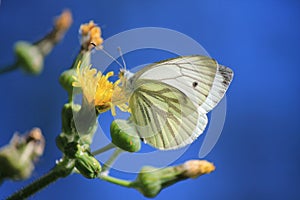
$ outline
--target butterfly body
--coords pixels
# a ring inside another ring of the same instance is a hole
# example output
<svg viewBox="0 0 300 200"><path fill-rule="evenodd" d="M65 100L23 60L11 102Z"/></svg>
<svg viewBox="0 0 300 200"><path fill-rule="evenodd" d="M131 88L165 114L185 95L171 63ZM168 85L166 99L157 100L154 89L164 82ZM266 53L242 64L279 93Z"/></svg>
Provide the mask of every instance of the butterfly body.
<svg viewBox="0 0 300 200"><path fill-rule="evenodd" d="M194 56L187 56L174 58L149 65L134 74L126 70L122 70L120 74L121 86L123 94L123 100L128 102L131 113L130 119L136 128L140 138L149 144L159 149L166 150L179 148L191 143L203 132L207 124L207 118L206 113L215 107L224 95L233 77L233 72L228 68L220 65L214 60L208 57L196 55Z"/></svg>

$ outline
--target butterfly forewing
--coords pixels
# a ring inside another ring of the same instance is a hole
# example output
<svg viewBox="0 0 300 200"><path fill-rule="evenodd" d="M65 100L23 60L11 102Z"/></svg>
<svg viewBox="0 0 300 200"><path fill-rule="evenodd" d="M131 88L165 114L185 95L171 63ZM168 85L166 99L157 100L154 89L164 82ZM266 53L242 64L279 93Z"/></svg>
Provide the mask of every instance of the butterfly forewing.
<svg viewBox="0 0 300 200"><path fill-rule="evenodd" d="M202 56L186 56L167 60L147 66L141 70L137 72L133 78L135 82L138 79L143 79L156 80L167 84L176 88L185 94L195 105L197 107L201 106L205 101L211 90L217 70L218 65L216 61L208 57Z"/></svg>

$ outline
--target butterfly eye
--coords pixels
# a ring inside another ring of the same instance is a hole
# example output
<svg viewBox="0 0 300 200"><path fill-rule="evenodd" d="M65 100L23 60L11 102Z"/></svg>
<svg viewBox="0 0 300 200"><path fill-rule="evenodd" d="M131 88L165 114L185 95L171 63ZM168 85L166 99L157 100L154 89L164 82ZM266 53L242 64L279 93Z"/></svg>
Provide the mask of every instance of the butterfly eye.
<svg viewBox="0 0 300 200"><path fill-rule="evenodd" d="M194 81L196 82L193 82L192 86L195 88L198 84L198 82Z"/></svg>
<svg viewBox="0 0 300 200"><path fill-rule="evenodd" d="M120 70L119 74L119 78L125 77L124 76L124 71L122 70Z"/></svg>

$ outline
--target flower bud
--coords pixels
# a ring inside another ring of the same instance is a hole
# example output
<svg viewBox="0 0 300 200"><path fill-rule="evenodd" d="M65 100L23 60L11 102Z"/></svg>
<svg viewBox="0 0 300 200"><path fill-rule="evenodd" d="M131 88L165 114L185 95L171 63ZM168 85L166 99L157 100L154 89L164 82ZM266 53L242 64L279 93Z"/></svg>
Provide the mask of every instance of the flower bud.
<svg viewBox="0 0 300 200"><path fill-rule="evenodd" d="M66 70L61 74L59 78L59 82L63 88L67 91L69 95L73 95L74 94L73 91L74 87L72 85L73 82L75 81L73 77L76 75L76 69L72 69L74 68L67 70Z"/></svg>
<svg viewBox="0 0 300 200"><path fill-rule="evenodd" d="M111 125L110 130L111 137L112 139L112 143L124 150L130 152L136 152L140 150L141 146L140 138L139 138L137 133L135 127L131 125L130 124L128 121L124 120L114 120Z"/></svg>
<svg viewBox="0 0 300 200"><path fill-rule="evenodd" d="M215 169L212 163L210 163L207 161L191 160L181 165L163 168L156 168L148 166L143 167L140 172L137 178L133 183L133 187L140 191L144 196L149 197L154 197L159 194L160 191L165 188L180 181L184 180L188 178L195 178L201 175L209 173Z"/></svg>
<svg viewBox="0 0 300 200"><path fill-rule="evenodd" d="M16 43L15 46L14 50L17 58L17 62L25 72L36 75L40 74L43 69L44 56L43 56L38 47L36 47L36 46L24 41L20 41Z"/></svg>
<svg viewBox="0 0 300 200"><path fill-rule="evenodd" d="M88 145L83 145L76 142L70 142L65 146L64 151L63 151L68 158L75 159L75 166L78 171L84 176L89 179L97 177L101 171L101 166L97 159L95 159L93 155L90 153Z"/></svg>
<svg viewBox="0 0 300 200"><path fill-rule="evenodd" d="M98 176L101 171L101 166L97 159L94 158L93 155L88 152L79 152L81 153L76 156L75 166L78 171L84 176L87 178L92 179L98 177Z"/></svg>
<svg viewBox="0 0 300 200"><path fill-rule="evenodd" d="M90 52L86 51L80 51L72 65L71 68L63 72L60 76L59 81L61 85L69 94L70 95L74 95L79 93L80 91L81 90L73 86L73 82L75 82L74 76L75 78L76 76L76 70L82 66L89 66L90 64L91 57Z"/></svg>
<svg viewBox="0 0 300 200"><path fill-rule="evenodd" d="M28 134L21 136L15 133L11 140L9 145L5 146L0 149L0 181L7 178L14 180L23 180L29 178L31 174L34 169L34 162L43 154L45 143L45 141L40 129L38 128L33 128Z"/></svg>

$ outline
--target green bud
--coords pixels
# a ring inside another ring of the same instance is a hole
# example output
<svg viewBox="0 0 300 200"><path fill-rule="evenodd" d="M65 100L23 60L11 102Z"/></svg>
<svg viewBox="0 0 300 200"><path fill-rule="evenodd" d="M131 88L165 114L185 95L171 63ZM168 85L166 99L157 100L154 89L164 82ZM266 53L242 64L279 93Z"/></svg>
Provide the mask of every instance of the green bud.
<svg viewBox="0 0 300 200"><path fill-rule="evenodd" d="M78 171L84 176L87 178L92 179L98 177L98 176L101 171L101 166L97 159L95 159L93 155L87 151L84 152L80 151L82 152L77 152L76 157L75 166Z"/></svg>
<svg viewBox="0 0 300 200"><path fill-rule="evenodd" d="M43 56L38 47L36 47L36 46L24 41L20 41L16 43L15 46L14 50L17 57L17 61L23 70L31 74L37 75L40 74L43 69L44 56Z"/></svg>
<svg viewBox="0 0 300 200"><path fill-rule="evenodd" d="M78 75L76 73L77 68L79 67L79 68L83 66L89 66L90 64L90 52L88 51L80 51L72 65L70 69L67 70L62 73L59 79L59 81L62 86L68 93L71 98L72 98L72 95L77 94L81 92L81 89L79 88L73 87L72 85L75 80L74 81L74 76Z"/></svg>
<svg viewBox="0 0 300 200"><path fill-rule="evenodd" d="M114 120L111 125L110 128L110 132L112 140L113 145L114 144L125 151L132 152L136 152L140 150L141 146L141 142L139 137L134 126L130 124L127 120Z"/></svg>
<svg viewBox="0 0 300 200"><path fill-rule="evenodd" d="M73 77L76 75L76 69L72 69L74 68L67 70L62 73L59 78L59 81L61 85L69 94L69 95L73 95L75 93L73 92L77 92L75 94L79 93L80 90L78 88L74 88L72 85L73 82L75 81ZM75 91L79 90L78 91L78 92ZM78 89L76 90L73 89Z"/></svg>
<svg viewBox="0 0 300 200"><path fill-rule="evenodd" d="M85 145L82 145L76 142L70 142L65 146L64 151L63 151L68 158L75 159L75 166L78 171L84 176L89 179L97 177L101 171L101 166L97 159L96 160L92 154L91 154L89 150L89 146Z"/></svg>

